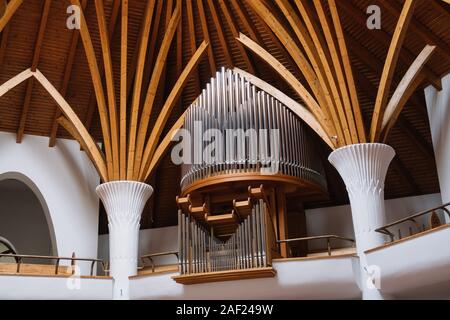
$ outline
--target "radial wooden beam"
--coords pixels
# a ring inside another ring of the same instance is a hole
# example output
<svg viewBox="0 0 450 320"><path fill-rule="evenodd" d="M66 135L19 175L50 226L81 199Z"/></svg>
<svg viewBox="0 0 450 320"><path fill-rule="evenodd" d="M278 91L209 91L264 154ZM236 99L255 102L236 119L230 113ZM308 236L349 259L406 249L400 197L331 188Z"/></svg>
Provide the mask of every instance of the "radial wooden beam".
<svg viewBox="0 0 450 320"><path fill-rule="evenodd" d="M366 28L366 22L367 16L365 15L365 11L359 10L355 6L351 5L349 1L339 1L339 6L346 11L347 15L351 17L361 28ZM390 34L382 28L382 29L376 31L371 33L374 40L379 42L385 46L389 46L392 38L391 34ZM442 88L441 78L435 74L433 70L430 68L425 67L423 71L426 76L429 83L439 90L443 89ZM405 47L404 48L400 56L400 60L404 65L409 66L414 60L416 56L409 48Z"/></svg>
<svg viewBox="0 0 450 320"><path fill-rule="evenodd" d="M108 28L109 42L112 39L118 18L120 10L120 6L121 0L113 0L110 18ZM95 89L94 92L90 94L89 101L88 109L84 121L85 125L89 130L91 126L93 117L96 109L97 109L97 102L95 93ZM100 74L103 79L104 76L104 71L103 64L100 64L99 67Z"/></svg>
<svg viewBox="0 0 450 320"><path fill-rule="evenodd" d="M370 134L370 141L375 142L379 140L381 132L381 125L389 95L392 80L397 62L406 33L407 28L413 14L414 8L417 2L413 0L406 0L396 26L387 55L383 70L379 84L377 96L373 113Z"/></svg>
<svg viewBox="0 0 450 320"><path fill-rule="evenodd" d="M0 32L2 32L5 27L8 23L17 10L21 5L23 2L23 0L11 0L6 7L4 13L0 18Z"/></svg>
<svg viewBox="0 0 450 320"><path fill-rule="evenodd" d="M226 41L224 33L222 29L221 20L220 20L213 0L207 0L207 3L217 32L220 44L224 53L226 61L226 64L230 67L234 66L231 55L229 51L229 47Z"/></svg>
<svg viewBox="0 0 450 320"><path fill-rule="evenodd" d="M435 45L441 54L448 60L450 59L450 46L440 38L435 35L429 28L421 23L418 19L415 19L411 22L409 27L414 34L419 36L426 43L431 45ZM395 17L399 16L401 9L400 5L395 1L381 1L380 4L391 16ZM433 3L433 0L429 1Z"/></svg>
<svg viewBox="0 0 450 320"><path fill-rule="evenodd" d="M9 91L24 81L28 79L33 76L33 73L30 68L28 68L7 81L1 85L0 86L0 97L1 97Z"/></svg>
<svg viewBox="0 0 450 320"><path fill-rule="evenodd" d="M38 65L40 58L40 54L44 39L50 9L51 5L51 0L46 0L43 5L40 23L39 29L35 43L33 56L32 60L31 71L34 72ZM27 118L32 96L34 82L34 78L30 78L27 83L23 107L22 106L21 116L17 132L16 141L17 143L21 143L24 134L26 123Z"/></svg>
<svg viewBox="0 0 450 320"><path fill-rule="evenodd" d="M63 114L71 124L71 128L68 130L75 132L75 138L78 137L82 142L87 153L92 160L94 165L97 169L100 176L103 182L108 182L108 174L104 158L95 142L74 111L64 98L58 91L38 69L33 73L34 76L60 107Z"/></svg>
<svg viewBox="0 0 450 320"><path fill-rule="evenodd" d="M136 142L136 151L134 155L133 178L137 179L139 175L139 171L143 154L145 140L146 136L151 113L159 84L159 81L165 65L169 49L174 35L178 25L181 14L181 3L177 2L175 10L171 18L163 39L152 74L142 112Z"/></svg>
<svg viewBox="0 0 450 320"><path fill-rule="evenodd" d="M323 51L319 53L321 46L314 43L310 36L311 32L304 25L287 0L275 0L290 24L305 51L317 77L322 90L324 94L332 99L329 103L329 108L333 108L335 113L336 113L343 129L345 140L349 143L356 143L358 139L350 104L344 107L335 80L328 62Z"/></svg>
<svg viewBox="0 0 450 320"><path fill-rule="evenodd" d="M249 82L268 93L286 106L307 124L312 130L318 134L318 135L332 150L336 149L336 144L330 138L328 134L324 129L322 125L310 111L302 105L288 96L286 94L272 86L266 82L247 72L246 72L236 67L233 70L249 81Z"/></svg>
<svg viewBox="0 0 450 320"><path fill-rule="evenodd" d="M187 17L189 35L190 53L192 57L195 53L197 48L195 30L194 14L193 11L192 0L187 0L185 1L186 5ZM198 95L200 94L200 78L197 69L194 73L195 89L195 94Z"/></svg>
<svg viewBox="0 0 450 320"><path fill-rule="evenodd" d="M127 98L128 94L127 85L127 79L128 73L127 69L128 57L128 9L129 5L128 0L122 0L121 11L121 56L120 79L120 107L119 122L120 136L119 140L120 152L119 180L126 180L126 170L127 160L126 156L127 144Z"/></svg>
<svg viewBox="0 0 450 320"><path fill-rule="evenodd" d="M414 62L407 71L395 90L385 110L381 127L384 137L384 142L390 130L395 123L402 109L410 97L424 79L424 75L419 73L425 64L429 59L436 48L436 46L427 45L418 56Z"/></svg>
<svg viewBox="0 0 450 320"><path fill-rule="evenodd" d="M72 32L72 36L69 48L69 53L65 63L65 67L63 79L61 86L59 91L64 98L66 95L72 72L72 69L75 61L76 53L80 35L79 30L75 29ZM52 124L49 140L49 147L54 147L56 143L57 132L59 123L57 121L61 114L60 108L56 107ZM81 4L83 11L85 8L88 0L82 0Z"/></svg>
<svg viewBox="0 0 450 320"><path fill-rule="evenodd" d="M1 34L0 51L0 67L1 69L3 67L4 59L6 55L9 35L10 31L10 23L9 25L8 23Z"/></svg>
<svg viewBox="0 0 450 320"><path fill-rule="evenodd" d="M230 3L244 27L246 32L247 32L251 39L252 39L261 45L263 41L260 34L256 29L249 16L238 0L231 0Z"/></svg>
<svg viewBox="0 0 450 320"><path fill-rule="evenodd" d="M143 177L142 181L147 181L152 175L154 171L160 162L167 151L169 147L172 143L172 139L175 134L184 124L186 111L175 123L166 135L161 141L156 149L154 154L151 159L150 163L146 172Z"/></svg>
<svg viewBox="0 0 450 320"><path fill-rule="evenodd" d="M86 55L90 71L98 106L103 137L103 141L106 153L106 160L108 172L108 177L113 178L114 176L112 150L111 149L111 135L109 123L108 109L106 103L102 81L100 72L91 38L83 10L80 10L80 17L81 23L80 32ZM79 0L70 0L72 4L80 7L80 3Z"/></svg>
<svg viewBox="0 0 450 320"><path fill-rule="evenodd" d="M219 0L219 4L222 12L224 15L229 28L234 39L235 38L239 36L239 32L236 26L236 23L227 5L228 0L227 1L221 0ZM244 61L248 71L253 74L255 74L255 70L251 61L244 47L241 43L237 43L238 49L240 53L240 54Z"/></svg>
<svg viewBox="0 0 450 320"><path fill-rule="evenodd" d="M105 77L107 96L107 103L109 114L110 127L112 154L113 176L109 176L111 180L119 180L120 178L119 137L118 122L117 114L116 97L114 82L114 75L113 70L109 36L105 16L103 0L96 0L95 5L97 17L98 27L100 38L102 54L105 73Z"/></svg>
<svg viewBox="0 0 450 320"><path fill-rule="evenodd" d="M202 43L193 55L175 84L164 105L157 119L146 145L141 168L139 174L139 179L144 179L149 165L150 165L150 159L152 158L163 130L174 105L180 96L185 85L191 74L195 71L198 64L206 51L209 44L204 41Z"/></svg>
<svg viewBox="0 0 450 320"><path fill-rule="evenodd" d="M333 107L333 103L329 95L325 95L319 83L317 76L309 62L295 42L284 27L264 4L260 1L247 1L246 1L268 25L277 36L280 41L285 47L304 76L319 104L323 112L331 114L336 130L336 134L339 144L342 145L347 141L347 137L349 137L348 132L345 135L336 111Z"/></svg>
<svg viewBox="0 0 450 320"><path fill-rule="evenodd" d="M130 117L130 121L128 139L127 179L130 180L133 178L133 171L136 137L138 118L143 80L146 61L146 57L152 21L153 13L155 5L155 1L148 1L143 22L141 26L139 42L139 50L137 62L137 66L135 75L133 95Z"/></svg>
<svg viewBox="0 0 450 320"><path fill-rule="evenodd" d="M200 21L204 40L209 43L211 43L209 33L208 26L206 18L205 9L203 4L203 0L197 0L197 4ZM213 75L216 71L216 67L213 50L212 44L208 46L208 64L209 62L210 75Z"/></svg>
<svg viewBox="0 0 450 320"><path fill-rule="evenodd" d="M366 143L366 135L362 119L361 110L358 99L357 92L354 80L353 73L344 36L344 32L341 24L335 1L336 0L329 0L329 5L336 34L340 52L342 61L344 67L345 75L347 82L347 86L350 93L352 108L359 138L358 142ZM351 117L351 112L347 110L348 117Z"/></svg>

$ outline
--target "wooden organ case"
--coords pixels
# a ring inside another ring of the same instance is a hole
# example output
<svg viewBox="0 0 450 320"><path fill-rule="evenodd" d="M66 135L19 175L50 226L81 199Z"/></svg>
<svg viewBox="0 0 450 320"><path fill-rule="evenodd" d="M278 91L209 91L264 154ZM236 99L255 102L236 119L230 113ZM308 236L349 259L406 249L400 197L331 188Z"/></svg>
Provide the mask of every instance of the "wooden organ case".
<svg viewBox="0 0 450 320"><path fill-rule="evenodd" d="M286 239L286 198L295 199L324 195L326 191L326 181L321 161L314 148L304 123L287 107L270 94L260 89L238 71L222 68L187 110L184 125L188 136L183 136L183 155L189 162L182 165L181 193L176 199L178 206L179 276L173 277L177 282L187 284L238 279L274 276L275 272L271 266L273 258L287 257L288 253L285 244L279 246L277 239Z"/></svg>

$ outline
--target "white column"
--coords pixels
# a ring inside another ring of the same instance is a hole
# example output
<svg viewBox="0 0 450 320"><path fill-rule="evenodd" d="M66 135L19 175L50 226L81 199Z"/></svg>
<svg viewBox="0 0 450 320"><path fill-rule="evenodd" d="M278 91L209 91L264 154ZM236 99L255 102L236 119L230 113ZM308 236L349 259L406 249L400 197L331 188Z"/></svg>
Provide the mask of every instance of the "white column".
<svg viewBox="0 0 450 320"><path fill-rule="evenodd" d="M439 182L443 204L450 202L450 129L450 73L442 79L442 90L438 92L434 87L430 86L425 89L425 96L433 145ZM446 223L450 223L450 218L445 214Z"/></svg>
<svg viewBox="0 0 450 320"><path fill-rule="evenodd" d="M97 187L96 191L104 205L108 216L109 238L110 262L110 274L114 278L113 299L129 299L129 276L137 274L138 246L140 221L142 212L147 201L154 191L151 186L144 183L132 181L115 181L102 184Z"/></svg>
<svg viewBox="0 0 450 320"><path fill-rule="evenodd" d="M395 155L393 148L385 144L373 143L364 143L345 146L332 152L328 158L330 162L337 170L340 174L346 186L350 201L357 251L360 260L361 278L361 287L363 294L363 299L382 299L380 292L367 286L368 274L374 272L376 267L368 266L366 262L364 251L383 244L385 240L383 235L374 230L385 224L384 183L389 164Z"/></svg>

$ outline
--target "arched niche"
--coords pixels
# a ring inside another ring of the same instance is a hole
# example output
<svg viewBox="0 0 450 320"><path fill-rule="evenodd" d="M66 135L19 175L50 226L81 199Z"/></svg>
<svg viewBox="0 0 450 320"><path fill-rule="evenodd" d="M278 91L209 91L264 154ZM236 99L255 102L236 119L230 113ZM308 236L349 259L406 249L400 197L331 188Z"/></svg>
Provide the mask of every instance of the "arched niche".
<svg viewBox="0 0 450 320"><path fill-rule="evenodd" d="M18 172L7 172L0 175L0 235L6 238L12 242L20 254L45 255L58 255L56 239L54 228L49 209L45 199L39 189L33 181L23 174Z"/></svg>

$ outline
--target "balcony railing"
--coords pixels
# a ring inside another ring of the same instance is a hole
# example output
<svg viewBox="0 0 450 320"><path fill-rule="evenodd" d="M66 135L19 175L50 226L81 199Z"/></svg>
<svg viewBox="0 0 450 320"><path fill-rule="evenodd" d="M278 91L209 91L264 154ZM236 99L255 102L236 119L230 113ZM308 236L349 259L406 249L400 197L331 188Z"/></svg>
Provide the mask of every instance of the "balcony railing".
<svg viewBox="0 0 450 320"><path fill-rule="evenodd" d="M91 262L90 275L93 276L94 274L94 268L97 263L101 263L103 273L108 276L109 271L106 264L103 260L90 258L78 258L74 255L71 257L47 256L37 255L29 255L13 254L9 254L1 253L0 257L4 257L15 258L17 267L16 269L16 273L20 273L21 267L23 263L23 259L28 259L45 260L56 261L55 266L54 274L57 275L59 274L60 261L71 261L71 270L73 275L75 272L75 268L74 268L76 261L84 261Z"/></svg>
<svg viewBox="0 0 450 320"><path fill-rule="evenodd" d="M323 235L319 236L315 236L298 238L287 239L281 240L277 240L277 243L282 244L280 243L285 243L289 245L290 243L299 242L306 242L314 240L326 239L327 245L327 250L328 256L331 256L332 248L331 243L331 239L338 239L348 241L354 243L356 243L354 239L344 237L336 235Z"/></svg>
<svg viewBox="0 0 450 320"><path fill-rule="evenodd" d="M147 260L150 262L152 270L152 272L155 272L155 264L153 258L157 257L174 255L176 257L177 261L178 264L179 262L179 260L178 251L172 251L168 252L156 253L144 255L140 257L142 264L142 266L137 269L144 269L146 266L145 261Z"/></svg>
<svg viewBox="0 0 450 320"><path fill-rule="evenodd" d="M417 227L420 231L418 233L422 232L426 230L425 224L419 225L417 218L424 216L431 213L429 224L429 229L432 229L437 226L441 224L439 220L436 223L436 216L438 220L439 218L436 213L440 210L444 212L450 217L450 210L446 207L450 207L450 202L445 204L444 204L437 207L422 211L402 219L393 222L379 228L374 231L390 236L390 242L393 242L395 239L395 234L388 229L400 225L407 222L413 222ZM401 239L402 237L400 229L398 229L398 238ZM410 227L410 235L413 235L412 229Z"/></svg>

